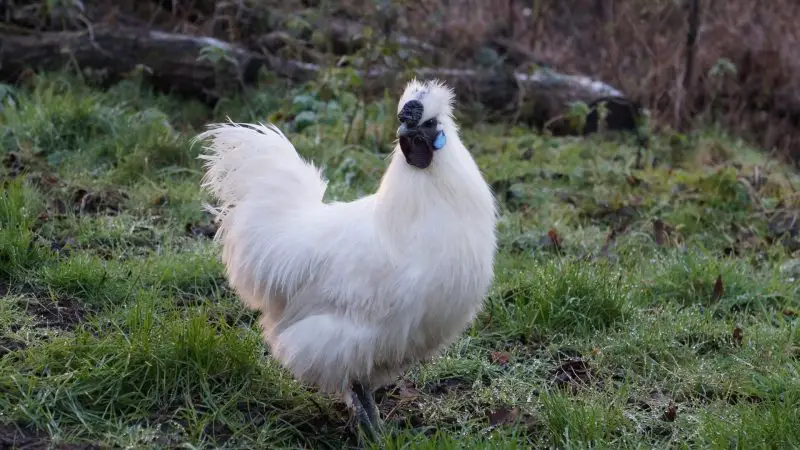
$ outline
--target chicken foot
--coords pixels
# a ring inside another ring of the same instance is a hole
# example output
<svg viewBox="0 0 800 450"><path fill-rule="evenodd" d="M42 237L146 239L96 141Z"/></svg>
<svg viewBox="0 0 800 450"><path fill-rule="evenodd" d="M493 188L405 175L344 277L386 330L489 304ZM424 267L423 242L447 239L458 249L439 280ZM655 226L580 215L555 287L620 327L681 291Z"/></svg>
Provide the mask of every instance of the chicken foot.
<svg viewBox="0 0 800 450"><path fill-rule="evenodd" d="M381 428L379 412L373 394L370 390L360 383L354 381L350 390L346 393L347 403L351 411L352 418L355 422L356 426L364 431L374 440Z"/></svg>

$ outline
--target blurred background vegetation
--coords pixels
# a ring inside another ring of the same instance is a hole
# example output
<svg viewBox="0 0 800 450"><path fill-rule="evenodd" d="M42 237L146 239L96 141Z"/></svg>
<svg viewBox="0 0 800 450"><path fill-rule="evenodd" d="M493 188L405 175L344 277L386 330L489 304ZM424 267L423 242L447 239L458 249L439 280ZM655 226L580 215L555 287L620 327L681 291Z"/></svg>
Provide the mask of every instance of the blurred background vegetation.
<svg viewBox="0 0 800 450"><path fill-rule="evenodd" d="M647 112L649 132L687 132L699 123L715 122L755 145L796 165L799 161L800 78L796 50L800 24L800 5L789 0L712 2L705 0L446 0L422 2L378 0L233 0L227 1L193 0L90 1L72 0L7 0L0 4L1 79L8 84L23 82L33 68L77 67L94 82L106 84L132 76L144 77L160 89L183 93L214 105L228 90L255 87L262 89L279 88L281 82L308 83L307 95L298 98L295 123L302 126L330 113L355 117L368 101L398 92L398 85L413 75L442 77L456 86L463 110L472 119L527 123L556 134L581 133L584 122L573 118L587 113L598 99L623 98L625 107L606 113L609 128L629 128L644 107ZM589 118L589 132L598 128Z"/></svg>

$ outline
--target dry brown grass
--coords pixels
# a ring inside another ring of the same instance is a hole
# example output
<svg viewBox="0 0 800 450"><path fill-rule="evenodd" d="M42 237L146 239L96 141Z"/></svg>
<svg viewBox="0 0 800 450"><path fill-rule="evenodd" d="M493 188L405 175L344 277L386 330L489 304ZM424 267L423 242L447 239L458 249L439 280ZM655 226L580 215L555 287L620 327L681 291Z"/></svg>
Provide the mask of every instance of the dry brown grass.
<svg viewBox="0 0 800 450"><path fill-rule="evenodd" d="M426 61L446 65L474 65L478 49L505 41L513 45L511 64L521 66L535 59L564 72L586 74L612 84L651 110L656 128L679 128L682 111L693 111L696 121L716 121L769 151L784 155L800 166L800 56L796 51L800 34L800 4L794 0L773 0L767 3L748 0L702 1L691 92L684 92L683 76L686 65L686 43L689 0L436 0L424 2L405 0L282 0L183 0L137 1L127 0L120 2L92 2L92 20L110 20L132 14L144 22L186 33L209 34L261 49L282 46L282 54L315 62L335 60L324 55L328 48L323 44L306 45L336 19L370 25L377 30L386 29L430 43L443 50ZM727 59L737 71L713 75L714 68ZM14 0L14 4L32 4L36 0ZM306 22L304 32L297 32L298 22Z"/></svg>
<svg viewBox="0 0 800 450"><path fill-rule="evenodd" d="M682 82L686 63L686 38L688 30L688 5L686 0L564 0L559 1L471 0L441 0L433 2L401 2L397 31L447 47L454 63L474 55L475 49L500 36L506 38L536 57L565 72L588 74L613 84L652 110L657 126L677 128L682 108L690 107L701 120L714 119L754 140L768 151L776 150L800 163L800 56L796 51L800 34L800 4L792 0L761 2L734 0L723 2L701 1L701 19L696 48L693 92L685 93ZM370 0L350 0L345 8L352 16L374 10L375 2ZM712 73L726 59L736 68L736 73Z"/></svg>

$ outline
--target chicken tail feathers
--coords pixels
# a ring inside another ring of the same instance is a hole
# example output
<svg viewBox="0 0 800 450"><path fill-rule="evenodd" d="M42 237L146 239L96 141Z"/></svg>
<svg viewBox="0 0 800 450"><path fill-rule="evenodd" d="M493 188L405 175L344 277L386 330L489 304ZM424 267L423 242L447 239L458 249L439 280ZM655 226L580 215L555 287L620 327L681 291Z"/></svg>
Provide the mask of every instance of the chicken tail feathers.
<svg viewBox="0 0 800 450"><path fill-rule="evenodd" d="M265 210L275 210L281 206L300 205L322 202L327 184L318 168L301 158L292 144L278 128L271 124L239 124L231 122L210 125L208 130L198 135L193 142L208 141L200 158L205 161L206 172L201 185L218 200L218 205L207 207L219 220L238 203L248 200L258 201Z"/></svg>

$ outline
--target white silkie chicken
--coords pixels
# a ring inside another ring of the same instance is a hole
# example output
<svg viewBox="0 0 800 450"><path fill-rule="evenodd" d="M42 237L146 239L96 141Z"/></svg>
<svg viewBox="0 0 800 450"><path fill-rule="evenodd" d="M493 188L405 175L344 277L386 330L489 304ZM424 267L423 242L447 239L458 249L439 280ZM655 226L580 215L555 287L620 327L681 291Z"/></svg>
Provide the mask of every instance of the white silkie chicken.
<svg viewBox="0 0 800 450"><path fill-rule="evenodd" d="M380 422L373 395L375 389L390 382L411 364L428 359L456 339L478 313L492 280L496 243L496 209L494 197L468 150L462 144L452 114L453 92L438 80L424 83L413 80L407 86L398 105L398 143L376 193L351 202L322 202L326 186L319 170L300 157L289 140L273 125L214 124L195 139L211 141L205 148L206 173L202 184L219 202L212 210L221 222L217 237L222 243L222 257L229 281L247 306L262 312L260 324L272 355L299 380L323 391L342 394L357 423L373 433Z"/></svg>

